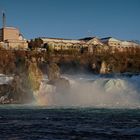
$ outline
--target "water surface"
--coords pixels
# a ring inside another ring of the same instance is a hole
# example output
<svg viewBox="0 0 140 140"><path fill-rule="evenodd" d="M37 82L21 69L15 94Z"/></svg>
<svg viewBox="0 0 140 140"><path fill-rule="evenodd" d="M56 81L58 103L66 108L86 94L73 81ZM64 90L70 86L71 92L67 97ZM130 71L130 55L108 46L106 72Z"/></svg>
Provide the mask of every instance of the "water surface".
<svg viewBox="0 0 140 140"><path fill-rule="evenodd" d="M72 108L64 107L51 107L23 106L8 105L4 106L0 106L0 140L17 140L21 139L32 140L45 140L43 139L52 140L60 140L58 139L67 140L94 140L94 139L98 140L102 139L104 140L113 139L140 140L140 109L115 109L95 108L89 107L91 108L87 108L71 107Z"/></svg>

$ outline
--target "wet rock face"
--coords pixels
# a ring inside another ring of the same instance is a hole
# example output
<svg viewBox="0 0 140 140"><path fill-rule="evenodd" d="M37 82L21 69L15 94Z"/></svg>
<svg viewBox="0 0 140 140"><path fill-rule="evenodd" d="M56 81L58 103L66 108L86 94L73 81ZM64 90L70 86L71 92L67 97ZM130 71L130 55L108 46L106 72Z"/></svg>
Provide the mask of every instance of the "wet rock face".
<svg viewBox="0 0 140 140"><path fill-rule="evenodd" d="M9 98L9 97L11 93L12 89L11 85L5 84L1 85L0 86L0 103L10 103L12 99L13 98Z"/></svg>
<svg viewBox="0 0 140 140"><path fill-rule="evenodd" d="M99 62L94 62L92 63L91 63L90 67L93 72L95 73L99 73L100 69L100 65Z"/></svg>
<svg viewBox="0 0 140 140"><path fill-rule="evenodd" d="M35 60L32 61L28 63L27 71L19 74L17 72L17 74L13 76L12 80L9 82L2 84L0 84L0 104L4 104L21 103L29 103L35 100L34 92L39 91L43 79L43 75L37 64ZM70 84L68 80L60 76L60 68L56 65L58 64L50 64L48 68L48 73L49 81L45 84L48 84L54 87L55 88L55 92L60 93L67 93L70 87ZM49 92L48 89L44 92Z"/></svg>
<svg viewBox="0 0 140 140"><path fill-rule="evenodd" d="M105 61L104 61L101 63L100 74L104 74L108 73L107 69L107 65Z"/></svg>
<svg viewBox="0 0 140 140"><path fill-rule="evenodd" d="M25 87L26 83L28 86L27 80L25 85L24 81L25 82L22 77L18 76L20 75L16 75L12 78L14 79L9 83L4 84L0 85L0 103L2 104L17 103L28 103L32 101L33 100L33 96L32 95L30 91L29 93L29 89L26 85Z"/></svg>
<svg viewBox="0 0 140 140"><path fill-rule="evenodd" d="M32 101L33 99L33 95L29 85L28 77L24 74L20 75L16 75L15 74L14 79L11 84L12 88L12 91L14 95L13 97L15 101L16 100L20 103L27 103Z"/></svg>
<svg viewBox="0 0 140 140"><path fill-rule="evenodd" d="M35 91L39 90L40 85L43 78L43 75L41 71L38 67L36 61L34 59L30 62L29 63L28 72L28 76L30 83L30 85L33 91Z"/></svg>
<svg viewBox="0 0 140 140"><path fill-rule="evenodd" d="M49 84L51 84L55 86L56 88L56 92L61 93L59 92L64 93L65 93L69 91L70 87L70 84L68 80L64 78L60 78L49 82Z"/></svg>
<svg viewBox="0 0 140 140"><path fill-rule="evenodd" d="M58 65L54 63L52 63L48 65L48 74L47 72L49 81L48 83L54 85L56 88L56 92L59 92L64 93L70 88L70 84L68 80L64 78L63 79L60 75L60 69Z"/></svg>
<svg viewBox="0 0 140 140"><path fill-rule="evenodd" d="M43 77L42 73L39 68L38 69L37 63L35 59L30 60L28 63L27 69L23 72L23 71L20 73L18 72L14 75L13 80L12 80L8 83L1 85L0 86L0 102L1 104L14 103L29 103L33 101L34 99L33 92L39 90L41 82Z"/></svg>
<svg viewBox="0 0 140 140"><path fill-rule="evenodd" d="M47 73L49 81L53 81L59 79L60 77L60 69L56 63L52 63L48 65L47 69Z"/></svg>

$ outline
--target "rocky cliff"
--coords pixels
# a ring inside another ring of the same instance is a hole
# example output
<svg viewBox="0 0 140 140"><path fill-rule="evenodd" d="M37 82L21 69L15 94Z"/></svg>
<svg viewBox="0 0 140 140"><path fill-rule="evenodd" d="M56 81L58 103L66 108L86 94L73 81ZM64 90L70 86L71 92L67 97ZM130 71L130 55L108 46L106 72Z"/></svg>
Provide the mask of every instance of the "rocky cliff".
<svg viewBox="0 0 140 140"><path fill-rule="evenodd" d="M70 86L69 85L69 81L61 76L61 72L66 73L69 71L69 74L73 74L81 72L85 72L100 73L104 74L112 72L113 73L118 72L116 73L123 72L140 72L140 67L139 54L133 55L129 54L116 53L115 55L107 53L106 54L102 54L84 55L86 54L78 55L62 55L64 56L57 55L47 56L46 52L24 51L14 51L0 50L0 73L7 75L11 75L13 79L8 83L0 84L0 103L25 103L30 102L34 100L34 95L40 95L39 91L41 87L47 86L46 91L51 87L51 88L55 89L55 92L62 93L66 94ZM43 78L47 73L48 77L48 81L42 84ZM43 94L47 94L44 91Z"/></svg>

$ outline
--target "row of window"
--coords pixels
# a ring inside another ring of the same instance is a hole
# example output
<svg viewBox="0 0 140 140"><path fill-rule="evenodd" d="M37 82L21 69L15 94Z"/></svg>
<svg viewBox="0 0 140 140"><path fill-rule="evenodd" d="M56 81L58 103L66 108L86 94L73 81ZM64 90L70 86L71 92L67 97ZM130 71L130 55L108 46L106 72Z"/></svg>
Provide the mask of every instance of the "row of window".
<svg viewBox="0 0 140 140"><path fill-rule="evenodd" d="M120 46L122 44L118 43L109 43L110 45L115 46Z"/></svg>
<svg viewBox="0 0 140 140"><path fill-rule="evenodd" d="M123 45L121 43L117 43L111 42L109 44L110 46L114 46L123 47ZM131 47L137 47L139 45L128 44L130 45L124 45L124 46Z"/></svg>
<svg viewBox="0 0 140 140"><path fill-rule="evenodd" d="M53 44L48 45L50 46L57 49L62 49L60 48L65 49L79 49L83 47L79 46L71 46L61 45Z"/></svg>

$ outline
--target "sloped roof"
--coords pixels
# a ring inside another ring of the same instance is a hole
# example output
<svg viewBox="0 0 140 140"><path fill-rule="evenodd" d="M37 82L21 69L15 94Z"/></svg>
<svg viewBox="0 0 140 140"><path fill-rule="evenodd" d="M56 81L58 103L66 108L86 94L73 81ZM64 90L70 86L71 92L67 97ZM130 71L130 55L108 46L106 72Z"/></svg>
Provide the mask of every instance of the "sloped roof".
<svg viewBox="0 0 140 140"><path fill-rule="evenodd" d="M101 38L101 41L105 42L108 41L118 41L116 42L120 41L119 42L121 41L117 39L112 37L107 37L105 38Z"/></svg>
<svg viewBox="0 0 140 140"><path fill-rule="evenodd" d="M55 38L51 37L38 37L41 39L48 39L61 40L77 40L75 39L69 39L61 38L57 38L53 37Z"/></svg>
<svg viewBox="0 0 140 140"><path fill-rule="evenodd" d="M88 41L96 37L87 37L83 38L79 39L79 40Z"/></svg>
<svg viewBox="0 0 140 140"><path fill-rule="evenodd" d="M103 44L100 39L99 39L95 37L93 38L86 43L91 44L95 44L95 41L97 45L98 44L103 45Z"/></svg>

